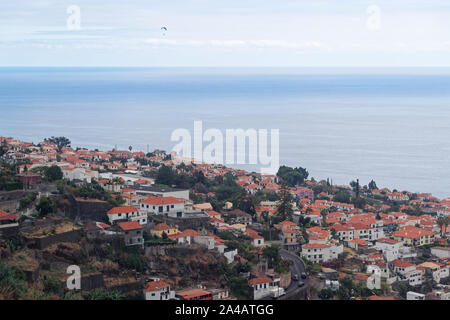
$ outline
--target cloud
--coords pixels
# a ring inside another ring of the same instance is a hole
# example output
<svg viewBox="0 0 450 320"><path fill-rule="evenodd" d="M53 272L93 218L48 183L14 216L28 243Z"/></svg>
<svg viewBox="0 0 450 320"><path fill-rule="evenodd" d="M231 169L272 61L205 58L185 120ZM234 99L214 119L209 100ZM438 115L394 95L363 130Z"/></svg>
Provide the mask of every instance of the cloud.
<svg viewBox="0 0 450 320"><path fill-rule="evenodd" d="M269 40L265 39L261 40L193 40L171 39L152 38L148 38L143 40L144 43L156 46L188 46L220 47L225 47L233 48L231 47L264 48L273 48L296 49L318 48L325 47L320 41L310 41L302 42L278 40Z"/></svg>

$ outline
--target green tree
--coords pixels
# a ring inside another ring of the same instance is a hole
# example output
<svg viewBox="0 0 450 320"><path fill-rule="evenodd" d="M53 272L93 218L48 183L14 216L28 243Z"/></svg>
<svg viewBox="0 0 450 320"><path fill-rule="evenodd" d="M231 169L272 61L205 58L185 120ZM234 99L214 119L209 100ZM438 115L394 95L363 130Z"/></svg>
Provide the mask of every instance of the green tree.
<svg viewBox="0 0 450 320"><path fill-rule="evenodd" d="M249 281L245 278L235 277L230 280L230 288L232 293L239 299L247 299L251 298L250 293L248 282Z"/></svg>
<svg viewBox="0 0 450 320"><path fill-rule="evenodd" d="M344 191L340 191L336 193L334 197L334 201L339 202L346 203L350 203L350 194L348 192Z"/></svg>
<svg viewBox="0 0 450 320"><path fill-rule="evenodd" d="M57 137L51 136L53 137L44 139L45 142L49 142L55 144L58 148L60 150L65 147L70 147L71 143L71 142L68 138L64 137Z"/></svg>
<svg viewBox="0 0 450 320"><path fill-rule="evenodd" d="M292 203L293 197L291 193L290 192L289 188L286 184L282 184L280 188L279 195L279 202L277 206L277 211L283 219L286 219L291 217L293 213Z"/></svg>
<svg viewBox="0 0 450 320"><path fill-rule="evenodd" d="M282 165L279 169L277 173L277 175L282 181L290 186L300 185L301 184L306 180L309 174L307 170L305 168L299 167L294 168Z"/></svg>
<svg viewBox="0 0 450 320"><path fill-rule="evenodd" d="M438 217L437 222L440 228L440 233L442 237L443 235L446 230L446 229L450 222L450 217L448 216L440 216L442 217Z"/></svg>
<svg viewBox="0 0 450 320"><path fill-rule="evenodd" d="M166 185L171 186L174 184L176 176L174 171L169 167L165 165L162 165L159 169L157 175L157 177L155 181L156 184L162 184Z"/></svg>
<svg viewBox="0 0 450 320"><path fill-rule="evenodd" d="M371 190L378 189L378 188L375 181L373 180L371 180L368 185L368 188Z"/></svg>
<svg viewBox="0 0 450 320"><path fill-rule="evenodd" d="M52 166L47 168L46 169L44 173L45 177L48 181L52 181L61 180L63 177L63 173L60 167L55 165Z"/></svg>
<svg viewBox="0 0 450 320"><path fill-rule="evenodd" d="M327 289L323 289L318 293L318 297L323 300L329 300L333 298L334 294L333 290L326 288Z"/></svg>
<svg viewBox="0 0 450 320"><path fill-rule="evenodd" d="M268 259L269 268L272 268L279 264L280 259L281 259L279 250L279 246L275 245L270 245L263 248L263 256Z"/></svg>
<svg viewBox="0 0 450 320"><path fill-rule="evenodd" d="M0 260L0 297L4 291L4 293L11 293L12 297L11 298L17 299L19 295L27 289L25 283L22 273L17 271L20 271L11 267L7 264Z"/></svg>
<svg viewBox="0 0 450 320"><path fill-rule="evenodd" d="M322 225L326 225L326 220L327 216L329 213L329 209L325 209L327 208L323 209L322 209L320 213L322 217Z"/></svg>
<svg viewBox="0 0 450 320"><path fill-rule="evenodd" d="M39 202L36 206L37 211L38 211L40 216L42 217L54 212L56 207L56 205L54 201L48 197L42 196L44 197L41 197Z"/></svg>

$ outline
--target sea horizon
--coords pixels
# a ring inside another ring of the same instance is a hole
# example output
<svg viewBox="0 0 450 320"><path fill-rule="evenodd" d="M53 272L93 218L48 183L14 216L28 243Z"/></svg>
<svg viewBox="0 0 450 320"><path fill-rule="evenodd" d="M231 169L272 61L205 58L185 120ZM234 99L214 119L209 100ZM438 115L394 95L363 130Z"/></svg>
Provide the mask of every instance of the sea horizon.
<svg viewBox="0 0 450 320"><path fill-rule="evenodd" d="M448 107L450 103L450 68L419 67L381 68L254 67L242 68L180 67L0 67L0 110L4 116L0 120L0 135L8 135L23 140L36 142L50 136L67 136L75 147L85 147L102 150L125 149L132 144L133 150L147 151L147 147L169 150L176 144L170 141L170 133L177 128L192 129L194 120L203 120L205 129L250 128L280 129L280 165L305 167L316 180L331 178L335 184L347 184L358 177L363 185L373 179L381 186L414 192L431 192L438 197L448 197L450 143L447 138L450 132ZM245 170L258 171L254 166L241 166Z"/></svg>

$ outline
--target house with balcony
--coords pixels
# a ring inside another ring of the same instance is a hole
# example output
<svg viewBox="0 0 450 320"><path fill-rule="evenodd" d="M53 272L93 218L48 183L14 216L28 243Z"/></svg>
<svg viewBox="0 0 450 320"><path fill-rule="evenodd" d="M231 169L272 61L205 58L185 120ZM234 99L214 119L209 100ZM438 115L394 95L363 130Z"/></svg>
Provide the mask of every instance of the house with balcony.
<svg viewBox="0 0 450 320"><path fill-rule="evenodd" d="M150 281L145 285L144 292L145 300L154 300L159 301L170 300L175 298L175 291L171 289L171 287L167 282L163 281Z"/></svg>
<svg viewBox="0 0 450 320"><path fill-rule="evenodd" d="M417 227L411 226L404 226L400 230L393 232L393 236L395 240L403 241L407 245L416 247L425 245L433 243L435 234L434 232L428 231Z"/></svg>
<svg viewBox="0 0 450 320"><path fill-rule="evenodd" d="M185 212L185 199L181 198L169 197L150 196L140 202L140 211L147 214L158 215L163 215L171 217L182 218Z"/></svg>

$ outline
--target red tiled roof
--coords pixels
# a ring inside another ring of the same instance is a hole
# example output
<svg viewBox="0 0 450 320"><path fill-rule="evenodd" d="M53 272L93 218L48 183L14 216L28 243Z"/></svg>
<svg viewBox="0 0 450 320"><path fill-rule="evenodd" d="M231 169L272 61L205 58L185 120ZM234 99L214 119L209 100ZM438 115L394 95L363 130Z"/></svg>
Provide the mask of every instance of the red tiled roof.
<svg viewBox="0 0 450 320"><path fill-rule="evenodd" d="M100 222L99 221L98 226L104 229L110 228L111 226L107 224Z"/></svg>
<svg viewBox="0 0 450 320"><path fill-rule="evenodd" d="M123 222L119 223L119 227L123 230L126 231L142 229L143 227L138 223L140 222L134 221L129 221L127 222Z"/></svg>
<svg viewBox="0 0 450 320"><path fill-rule="evenodd" d="M296 224L295 223L291 221L286 220L281 222L280 221L279 225L286 226L296 226Z"/></svg>
<svg viewBox="0 0 450 320"><path fill-rule="evenodd" d="M19 217L18 216L14 214L10 214L3 211L0 211L0 221L3 220L17 220Z"/></svg>
<svg viewBox="0 0 450 320"><path fill-rule="evenodd" d="M118 206L120 207L115 207L111 209L107 212L107 214L111 214L128 213L136 212L139 211L135 208L131 206Z"/></svg>
<svg viewBox="0 0 450 320"><path fill-rule="evenodd" d="M308 249L312 248L310 249L319 248L326 248L331 246L327 244L314 243L316 244L307 244L302 246L302 248Z"/></svg>
<svg viewBox="0 0 450 320"><path fill-rule="evenodd" d="M273 281L270 278L266 277L257 277L259 278L255 278L251 279L248 281L249 285L255 285L265 283L269 283Z"/></svg>
<svg viewBox="0 0 450 320"><path fill-rule="evenodd" d="M409 262L405 261L404 261L397 259L391 262L394 266L404 268L413 266L415 265Z"/></svg>
<svg viewBox="0 0 450 320"><path fill-rule="evenodd" d="M387 297L375 296L376 295L368 297L368 300L394 300L394 297Z"/></svg>
<svg viewBox="0 0 450 320"><path fill-rule="evenodd" d="M181 292L178 292L177 295L182 297L184 299L191 299L197 297L211 294L211 292L203 289L194 289L185 291Z"/></svg>
<svg viewBox="0 0 450 320"><path fill-rule="evenodd" d="M414 239L415 238L419 238L423 236L430 235L434 234L435 233L412 226L408 226L401 229L392 233L396 237L406 238L410 238Z"/></svg>
<svg viewBox="0 0 450 320"><path fill-rule="evenodd" d="M177 239L177 238L190 236L191 237L200 236L200 233L195 230L191 229L187 229L179 233L167 236L171 239Z"/></svg>
<svg viewBox="0 0 450 320"><path fill-rule="evenodd" d="M180 203L184 203L185 199L173 197L161 197L149 196L149 197L142 201L142 203L146 204L157 205L166 205Z"/></svg>
<svg viewBox="0 0 450 320"><path fill-rule="evenodd" d="M174 228L170 226L165 223L160 223L156 225L152 228L152 230L161 231L170 229L174 229Z"/></svg>
<svg viewBox="0 0 450 320"><path fill-rule="evenodd" d="M154 291L158 291L166 287L167 287L171 286L166 282L162 281L151 281L146 284L145 291L148 292Z"/></svg>

